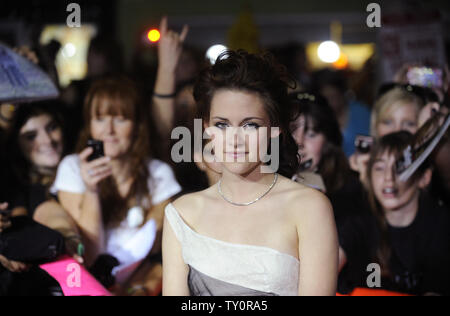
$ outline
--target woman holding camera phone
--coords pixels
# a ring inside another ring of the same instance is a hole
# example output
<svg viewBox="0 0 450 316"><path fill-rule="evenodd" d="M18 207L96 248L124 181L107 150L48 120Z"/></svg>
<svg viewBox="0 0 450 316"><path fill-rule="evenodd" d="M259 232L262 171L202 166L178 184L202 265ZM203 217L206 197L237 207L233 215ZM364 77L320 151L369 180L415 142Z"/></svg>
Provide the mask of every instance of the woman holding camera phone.
<svg viewBox="0 0 450 316"><path fill-rule="evenodd" d="M89 267L105 254L109 255L106 277L111 281L112 275L120 286L125 286L139 266L150 253L158 254L164 206L180 189L169 166L159 160L151 159L148 126L148 118L135 86L128 78L110 78L98 81L93 84L85 100L84 115L86 125L82 131L79 144L80 154L67 156L61 163L54 185L61 205L71 216L79 228L86 252L85 259ZM90 147L86 148L89 138L103 142L105 156L93 160L89 158L95 151ZM154 264L147 276L153 275L153 289L147 288L148 291L156 290L160 281L160 265ZM57 212L59 205L53 204L46 209L50 212Z"/></svg>

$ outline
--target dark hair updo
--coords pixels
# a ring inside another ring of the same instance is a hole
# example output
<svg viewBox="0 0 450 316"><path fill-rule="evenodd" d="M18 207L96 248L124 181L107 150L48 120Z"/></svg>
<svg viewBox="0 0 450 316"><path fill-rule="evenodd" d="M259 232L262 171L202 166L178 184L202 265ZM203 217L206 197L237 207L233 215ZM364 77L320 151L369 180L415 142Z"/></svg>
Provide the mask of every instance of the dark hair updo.
<svg viewBox="0 0 450 316"><path fill-rule="evenodd" d="M198 117L206 121L210 119L211 102L214 95L217 91L225 89L255 93L263 100L264 107L270 119L272 127L279 127L281 133L279 137L280 151L280 166L278 172L284 176L291 177L298 167L297 146L289 131L289 124L292 118L292 110L288 93L289 83L294 82L288 75L285 67L279 64L270 53L252 54L242 50L224 52L218 57L215 64L208 67L201 72L194 88L194 96L198 109Z"/></svg>

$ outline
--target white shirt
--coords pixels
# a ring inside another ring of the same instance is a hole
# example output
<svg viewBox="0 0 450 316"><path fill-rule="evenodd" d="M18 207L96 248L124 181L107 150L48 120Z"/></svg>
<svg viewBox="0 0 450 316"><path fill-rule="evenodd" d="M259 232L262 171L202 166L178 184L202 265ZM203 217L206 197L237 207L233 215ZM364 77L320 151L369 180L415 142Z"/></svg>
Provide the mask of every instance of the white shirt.
<svg viewBox="0 0 450 316"><path fill-rule="evenodd" d="M149 191L152 197L152 204L155 205L160 203L170 198L181 191L181 187L176 180L173 171L169 165L157 159L151 159L148 164L149 172L154 181L148 180ZM86 191L86 187L81 176L80 167L80 160L78 155L74 154L65 157L59 165L55 181L50 190L51 194L56 194L60 191L82 194Z"/></svg>
<svg viewBox="0 0 450 316"><path fill-rule="evenodd" d="M139 265L142 260L146 257L152 248L157 232L157 226L154 220L150 220L142 226L134 224L139 215L135 208L131 208L127 216L118 227L110 228L106 228L106 247L107 253L117 258L121 264L112 271L116 276L116 280L120 283L125 281ZM176 180L173 171L169 165L159 160L154 159L149 161L148 167L151 177L148 181L148 186L152 199L152 204L156 205L172 197L181 191L181 187ZM72 193L82 194L86 191L86 187L81 176L80 165L80 160L77 154L65 156L58 168L56 179L50 190L51 193L56 194L60 191Z"/></svg>

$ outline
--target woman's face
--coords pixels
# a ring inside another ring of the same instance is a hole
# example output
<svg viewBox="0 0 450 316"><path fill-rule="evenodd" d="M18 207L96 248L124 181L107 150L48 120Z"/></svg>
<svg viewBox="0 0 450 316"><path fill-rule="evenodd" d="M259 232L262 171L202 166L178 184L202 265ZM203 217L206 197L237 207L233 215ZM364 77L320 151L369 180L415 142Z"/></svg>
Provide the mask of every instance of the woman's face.
<svg viewBox="0 0 450 316"><path fill-rule="evenodd" d="M298 119L291 125L292 135L298 146L298 152L301 158L300 164L304 166L306 162L310 161L307 165L306 170L311 171L316 171L321 160L322 156L322 150L326 140L325 136L321 133L317 133L311 128L310 124L306 124L306 120L304 115L300 115Z"/></svg>
<svg viewBox="0 0 450 316"><path fill-rule="evenodd" d="M393 110L389 111L384 118L381 118L376 127L377 137L382 137L388 134L400 131L408 131L414 134L418 128L418 115L419 115L417 107L415 104L411 103L395 104L395 102L392 106Z"/></svg>
<svg viewBox="0 0 450 316"><path fill-rule="evenodd" d="M131 146L133 129L134 127L133 121L120 115L101 114L97 115L93 106L91 115L92 119L90 125L91 135L93 139L103 141L104 145L104 150L105 156L115 159L119 158L127 154Z"/></svg>
<svg viewBox="0 0 450 316"><path fill-rule="evenodd" d="M63 151L63 135L61 127L57 124L51 116L47 114L43 114L31 118L21 127L19 134L19 142L21 149L28 161L30 161L35 167L54 168L58 165L62 157Z"/></svg>
<svg viewBox="0 0 450 316"><path fill-rule="evenodd" d="M210 120L206 126L207 132L212 138L211 144L214 149L215 157L216 161L222 163L223 168L235 174L244 174L252 171L261 164L261 157L260 150L263 154L267 152L270 137L278 136L270 133L270 119L265 110L262 99L256 94L242 91L232 90L219 90L214 95L211 102Z"/></svg>
<svg viewBox="0 0 450 316"><path fill-rule="evenodd" d="M398 180L394 172L395 158L394 154L389 154L386 152L376 159L371 171L372 176L371 181L375 196L385 211L393 211L400 210L418 196L419 192L419 181L414 182L411 180L405 183Z"/></svg>

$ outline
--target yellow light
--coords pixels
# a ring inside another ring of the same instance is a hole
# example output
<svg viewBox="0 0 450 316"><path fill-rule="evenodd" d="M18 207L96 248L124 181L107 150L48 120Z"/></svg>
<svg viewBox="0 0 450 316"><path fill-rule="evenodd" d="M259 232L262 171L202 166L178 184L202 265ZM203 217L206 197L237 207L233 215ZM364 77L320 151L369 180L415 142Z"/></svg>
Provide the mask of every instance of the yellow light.
<svg viewBox="0 0 450 316"><path fill-rule="evenodd" d="M356 71L362 69L367 60L373 56L375 49L375 44L371 43L366 43L362 44L346 44L340 45L341 49L341 54L345 54L346 59L347 57L348 64L347 68L349 68ZM319 42L314 42L308 44L306 48L306 53L310 64L312 69L315 70L321 69L325 67L329 67L334 65L327 63L325 63L319 58L317 53L318 47L321 43Z"/></svg>
<svg viewBox="0 0 450 316"><path fill-rule="evenodd" d="M147 36L149 40L149 41L154 43L159 41L161 36L159 31L157 29L153 29L149 31Z"/></svg>

